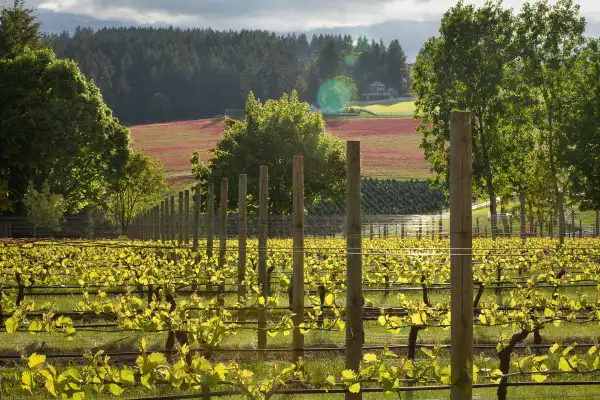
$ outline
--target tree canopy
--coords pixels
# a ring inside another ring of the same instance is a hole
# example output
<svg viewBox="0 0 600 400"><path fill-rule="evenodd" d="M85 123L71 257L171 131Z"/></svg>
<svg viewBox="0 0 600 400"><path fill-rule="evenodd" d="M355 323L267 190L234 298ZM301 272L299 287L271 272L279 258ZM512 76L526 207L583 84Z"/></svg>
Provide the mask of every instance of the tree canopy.
<svg viewBox="0 0 600 400"><path fill-rule="evenodd" d="M338 76L353 78L361 94L375 79L398 90L401 95L406 95L409 86L398 87L409 80L404 53L398 41L393 41L387 50L384 44L361 37L355 43L351 35L318 35L308 38L304 34L279 35L263 31L219 31L208 29L107 28L98 31L79 27L72 36L67 33L52 36L52 45L58 58L75 59L87 78L93 79L101 90L107 104L121 121L131 124L212 117L226 114L228 109L243 109L249 91L261 100L278 99L284 94L296 90L300 100L316 105L320 86Z"/></svg>
<svg viewBox="0 0 600 400"><path fill-rule="evenodd" d="M145 209L148 205L152 205L160 200L167 190L167 186L165 182L166 176L159 161L140 152L132 152L129 157L126 163L122 168L118 176L109 183L109 187L105 204L110 216L119 226L122 233L126 231L129 225L137 213Z"/></svg>
<svg viewBox="0 0 600 400"><path fill-rule="evenodd" d="M23 199L29 185L40 191L44 182L48 183L50 193L63 196L68 212L77 212L87 205L97 201L106 188L108 179L117 175L128 157L130 140L129 131L119 123L105 104L97 87L85 78L74 61L58 60L52 51L43 47L34 34L25 33L37 31L37 24L33 19L23 16L31 14L30 10L5 9L2 13L2 25L0 29L0 38L5 38L12 34L14 26L23 23L29 24L18 29L23 33L22 42L10 36L10 48L0 60L0 150L0 183L6 190L7 194L3 200L3 210L21 214L25 212ZM12 15L15 21L8 23Z"/></svg>
<svg viewBox="0 0 600 400"><path fill-rule="evenodd" d="M32 9L25 8L24 0L14 0L12 7L3 7L0 13L0 58L6 58L13 57L23 52L25 48L36 49L43 47L42 36L40 32L40 24L37 22Z"/></svg>
<svg viewBox="0 0 600 400"><path fill-rule="evenodd" d="M424 133L422 147L437 177L435 182L443 188L448 178L448 155L449 123L452 110L463 109L471 111L473 119L473 159L474 189L488 194L492 216L496 213L495 196L511 196L515 191L527 196L529 205L548 213L557 214L562 238L565 227L565 212L564 195L581 200L584 207L600 207L598 138L600 134L598 122L598 42L584 37L585 21L579 14L579 7L570 0L559 0L552 4L545 0L524 3L519 13L503 7L501 1L488 1L481 7L466 5L461 1L444 15L439 36L429 39L419 55L414 70L413 90L418 94L415 117L423 122L419 129Z"/></svg>
<svg viewBox="0 0 600 400"><path fill-rule="evenodd" d="M421 146L436 173L438 186L444 184L448 180L449 152L446 143L449 139L451 112L456 109L466 109L471 111L473 116L473 172L476 191L487 193L490 200L490 210L495 215L498 178L502 173L500 158L511 156L503 145L502 132L500 125L506 93L502 87L506 65L514 58L514 49L511 43L515 26L511 11L503 9L500 2L487 2L480 8L460 2L443 15L439 37L432 38L426 43L418 57L415 69L413 88L417 94L415 118L423 121L419 129L424 134Z"/></svg>
<svg viewBox="0 0 600 400"><path fill-rule="evenodd" d="M226 128L216 147L209 152L215 157L209 159L207 169L202 167L201 162L197 156L192 157L192 169L205 188L207 183L213 183L218 188L222 178L227 178L231 188L236 188L240 174L248 174L248 204L250 213L257 208L259 168L266 165L269 169L269 211L274 214L287 214L291 213L292 197L292 163L294 155L304 155L305 173L305 197L307 205L318 200L337 202L344 198L346 166L345 161L345 148L342 142L325 132L325 126L321 114L310 112L308 104L299 101L296 93L292 92L290 96L284 94L280 100L269 100L263 104L250 93L246 103L244 121L239 121L230 119L226 120ZM237 208L237 190L229 189L229 209ZM215 190L215 198L219 201L220 190Z"/></svg>

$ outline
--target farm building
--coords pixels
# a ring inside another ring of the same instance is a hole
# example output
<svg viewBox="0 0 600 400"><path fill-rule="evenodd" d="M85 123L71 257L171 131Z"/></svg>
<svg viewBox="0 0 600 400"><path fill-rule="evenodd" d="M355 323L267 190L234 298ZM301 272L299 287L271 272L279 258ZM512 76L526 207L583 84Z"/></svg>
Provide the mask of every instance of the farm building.
<svg viewBox="0 0 600 400"><path fill-rule="evenodd" d="M366 92L362 94L363 98L367 101L375 100L388 99L392 99L398 97L398 90L391 88L387 88L382 82L376 81L369 85Z"/></svg>

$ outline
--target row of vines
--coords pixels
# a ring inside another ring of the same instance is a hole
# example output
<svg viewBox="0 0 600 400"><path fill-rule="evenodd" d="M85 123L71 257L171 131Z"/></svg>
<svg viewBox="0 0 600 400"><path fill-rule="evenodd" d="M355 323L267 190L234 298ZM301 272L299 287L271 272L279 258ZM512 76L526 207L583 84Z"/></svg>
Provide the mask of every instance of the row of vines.
<svg viewBox="0 0 600 400"><path fill-rule="evenodd" d="M447 240L394 238L368 241L363 247L364 356L359 372L343 369L343 363L323 369L318 354L340 354L345 327L345 242L337 239L314 239L306 241L305 266L306 314L299 330L307 337L328 338L329 346L308 346L300 363L289 362L289 336L293 328L291 305L292 250L290 240L270 240L268 256L268 297L261 296L257 273L257 242L249 241L246 267L240 277L236 241L229 241L224 266L219 269L216 257L206 257L204 247L196 251L170 243L140 242L6 242L0 249L0 337L8 343L58 335L63 341L77 341L79 336L130 333L139 339L129 351L112 353L99 348L67 354L59 347L45 349L27 345L22 353L0 351L3 394L16 398L27 393L78 399L100 393L124 397L145 390L147 394L200 391L207 396L233 391L253 400L288 391L340 391L379 390L390 393L425 387L442 390L451 382L448 351L450 266ZM593 239L571 240L562 248L550 239L530 239L524 244L518 239L476 239L473 248L475 296L474 304L476 333L486 333L487 340L477 340L473 376L476 385L498 387L498 398L506 398L508 385L519 382L547 383L575 379L590 383L600 370L600 359L594 331L600 323L600 241ZM252 343L259 329L268 331L269 350L257 350ZM267 312L267 326L261 329L256 322L258 312ZM583 332L584 343L567 340L571 332ZM233 362L227 351L249 352Z"/></svg>

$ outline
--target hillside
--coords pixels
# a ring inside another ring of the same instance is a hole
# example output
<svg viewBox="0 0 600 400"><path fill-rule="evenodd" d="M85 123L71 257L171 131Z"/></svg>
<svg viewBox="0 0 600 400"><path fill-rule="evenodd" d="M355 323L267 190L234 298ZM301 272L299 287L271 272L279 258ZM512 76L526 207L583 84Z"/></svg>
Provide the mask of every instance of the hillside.
<svg viewBox="0 0 600 400"><path fill-rule="evenodd" d="M327 131L344 140L361 140L363 161L363 173L364 177L406 179L423 179L431 177L428 164L419 148L421 135L414 131L419 121L403 118L387 118L383 119L337 119L327 121ZM208 155L207 150L215 145L223 129L223 119L205 119L199 120L134 126L130 128L134 142L134 146L161 160L169 177L169 183L176 186L190 180L189 158L194 150L199 150L206 160Z"/></svg>
<svg viewBox="0 0 600 400"><path fill-rule="evenodd" d="M224 114L226 110L243 108L249 91L263 101L280 98L283 93L290 93L295 90L302 101L319 104L331 89L331 81L337 77L344 77L358 93L363 93L375 80L396 91L399 96L406 96L411 81L404 52L398 40L392 40L388 43L347 35L309 36L279 36L260 30L220 31L209 29L168 29L145 27L108 28L97 31L79 27L72 36L66 33L51 35L51 43L57 57L75 60L85 76L97 84L106 103L123 123L130 125L213 117Z"/></svg>

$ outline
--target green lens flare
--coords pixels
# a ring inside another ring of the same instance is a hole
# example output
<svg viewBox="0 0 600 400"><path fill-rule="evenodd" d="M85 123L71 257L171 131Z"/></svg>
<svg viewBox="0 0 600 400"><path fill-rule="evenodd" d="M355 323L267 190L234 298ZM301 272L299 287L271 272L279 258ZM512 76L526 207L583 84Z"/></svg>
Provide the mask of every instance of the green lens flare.
<svg viewBox="0 0 600 400"><path fill-rule="evenodd" d="M317 96L317 103L318 105L324 113L339 112L347 108L351 99L351 90L343 83L332 79L325 82L319 88Z"/></svg>

